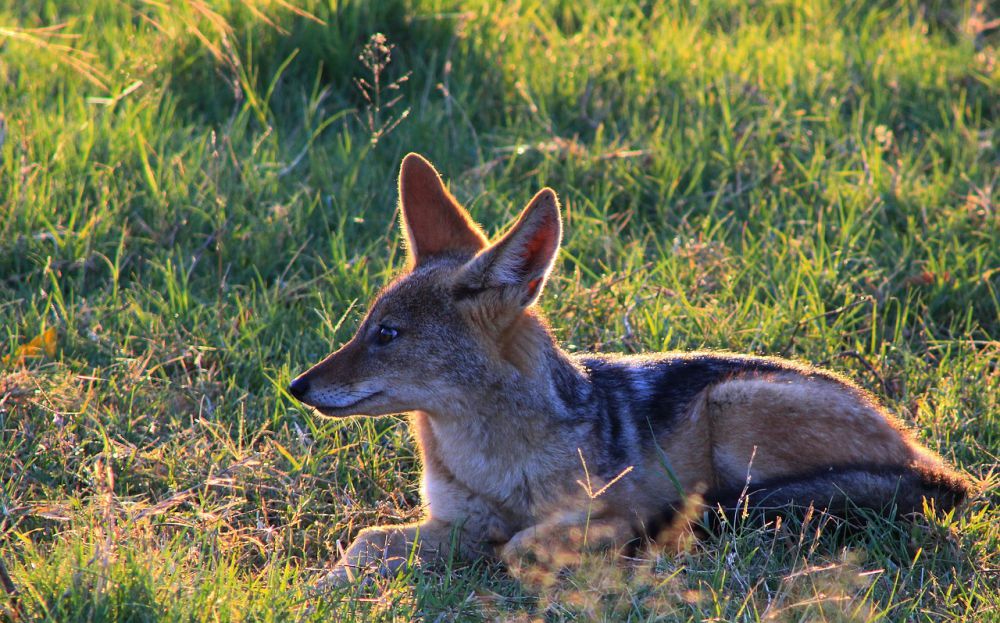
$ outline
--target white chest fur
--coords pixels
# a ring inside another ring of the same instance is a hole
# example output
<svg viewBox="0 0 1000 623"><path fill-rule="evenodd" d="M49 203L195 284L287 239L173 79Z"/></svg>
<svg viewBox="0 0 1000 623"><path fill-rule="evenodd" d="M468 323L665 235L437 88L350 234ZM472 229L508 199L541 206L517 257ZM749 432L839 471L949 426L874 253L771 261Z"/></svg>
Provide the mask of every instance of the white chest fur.
<svg viewBox="0 0 1000 623"><path fill-rule="evenodd" d="M440 419L419 412L414 419L415 432L422 445L425 465L423 495L432 515L453 508L456 496L476 495L505 515L527 519L543 514L560 495L557 491L562 485L558 472L563 471L565 459L544 436L509 423L502 425L491 425Z"/></svg>

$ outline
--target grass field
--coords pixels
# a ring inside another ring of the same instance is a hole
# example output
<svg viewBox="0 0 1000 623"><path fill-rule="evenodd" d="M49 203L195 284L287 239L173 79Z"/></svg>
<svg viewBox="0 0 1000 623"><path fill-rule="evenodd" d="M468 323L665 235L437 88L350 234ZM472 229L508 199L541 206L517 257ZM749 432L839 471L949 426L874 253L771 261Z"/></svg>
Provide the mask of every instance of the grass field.
<svg viewBox="0 0 1000 623"><path fill-rule="evenodd" d="M1000 42L995 5L962 2L778 0L772 2L368 1L242 2L83 0L59 2L0 0L0 531L0 556L18 593L0 593L0 620L105 621L245 620L1000 621L1000 148ZM542 185L555 187L565 207L565 245L542 305L568 350L626 351L715 348L789 356L844 372L883 399L926 443L981 481L984 492L958 515L900 525L880 520L849 536L818 516L773 527L732 526L683 555L658 554L637 571L591 560L559 581L528 589L494 565L453 563L313 599L306 589L361 527L418 517L418 463L403 418L325 421L299 406L285 391L289 379L351 336L367 300L404 262L394 215L396 167L408 150L426 154L489 233L497 233Z"/></svg>

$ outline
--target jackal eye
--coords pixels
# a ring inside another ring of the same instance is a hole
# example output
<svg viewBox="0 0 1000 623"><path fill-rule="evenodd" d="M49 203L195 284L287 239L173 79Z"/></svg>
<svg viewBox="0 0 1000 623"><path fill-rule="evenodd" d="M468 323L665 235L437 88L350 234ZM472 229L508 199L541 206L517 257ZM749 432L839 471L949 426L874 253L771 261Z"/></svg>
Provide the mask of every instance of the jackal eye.
<svg viewBox="0 0 1000 623"><path fill-rule="evenodd" d="M385 345L387 344L397 337L398 333L396 329L384 325L380 325L376 337L376 343L380 345Z"/></svg>

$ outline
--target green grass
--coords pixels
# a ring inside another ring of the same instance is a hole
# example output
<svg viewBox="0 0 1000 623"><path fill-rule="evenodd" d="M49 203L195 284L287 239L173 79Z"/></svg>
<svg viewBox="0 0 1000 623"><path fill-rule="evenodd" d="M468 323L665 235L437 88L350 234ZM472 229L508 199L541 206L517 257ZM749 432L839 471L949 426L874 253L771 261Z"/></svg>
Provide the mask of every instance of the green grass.
<svg viewBox="0 0 1000 623"><path fill-rule="evenodd" d="M0 152L0 328L0 507L0 556L19 592L18 604L0 594L0 618L31 620L542 620L895 621L1000 620L998 473L1000 438L1000 88L999 37L973 3L894 1L840 4L822 0L669 2L301 2L322 24L276 4L94 1L0 1L0 107L7 126ZM542 305L568 349L610 351L715 348L783 355L841 370L877 394L932 447L982 481L985 492L959 515L902 525L875 520L859 534L844 536L820 517L772 528L736 525L680 556L662 553L636 571L594 560L540 591L525 588L497 567L455 562L313 600L305 590L360 527L418 517L418 462L402 419L323 421L297 404L283 390L290 378L349 337L368 299L403 263L394 217L396 169L408 150L428 155L487 230L496 234L542 185L555 187L565 206L566 244ZM354 81L374 78L357 57L376 31L394 44L377 110ZM22 345L55 328L55 352L19 361Z"/></svg>

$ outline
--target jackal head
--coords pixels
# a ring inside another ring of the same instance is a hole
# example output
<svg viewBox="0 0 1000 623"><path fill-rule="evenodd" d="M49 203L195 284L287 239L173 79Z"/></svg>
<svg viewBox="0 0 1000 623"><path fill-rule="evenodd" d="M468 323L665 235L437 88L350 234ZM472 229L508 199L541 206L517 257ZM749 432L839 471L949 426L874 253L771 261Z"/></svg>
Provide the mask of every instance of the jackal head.
<svg viewBox="0 0 1000 623"><path fill-rule="evenodd" d="M507 232L491 243L450 193L431 164L412 152L402 162L399 178L400 214L408 252L408 268L376 297L352 340L291 382L289 393L327 416L380 415L418 410L445 414L462 404L472 406L500 389L511 376L529 374L534 367L541 366L552 341L540 317L531 308L541 292L557 252L562 232L557 195L548 187L537 193Z"/></svg>

